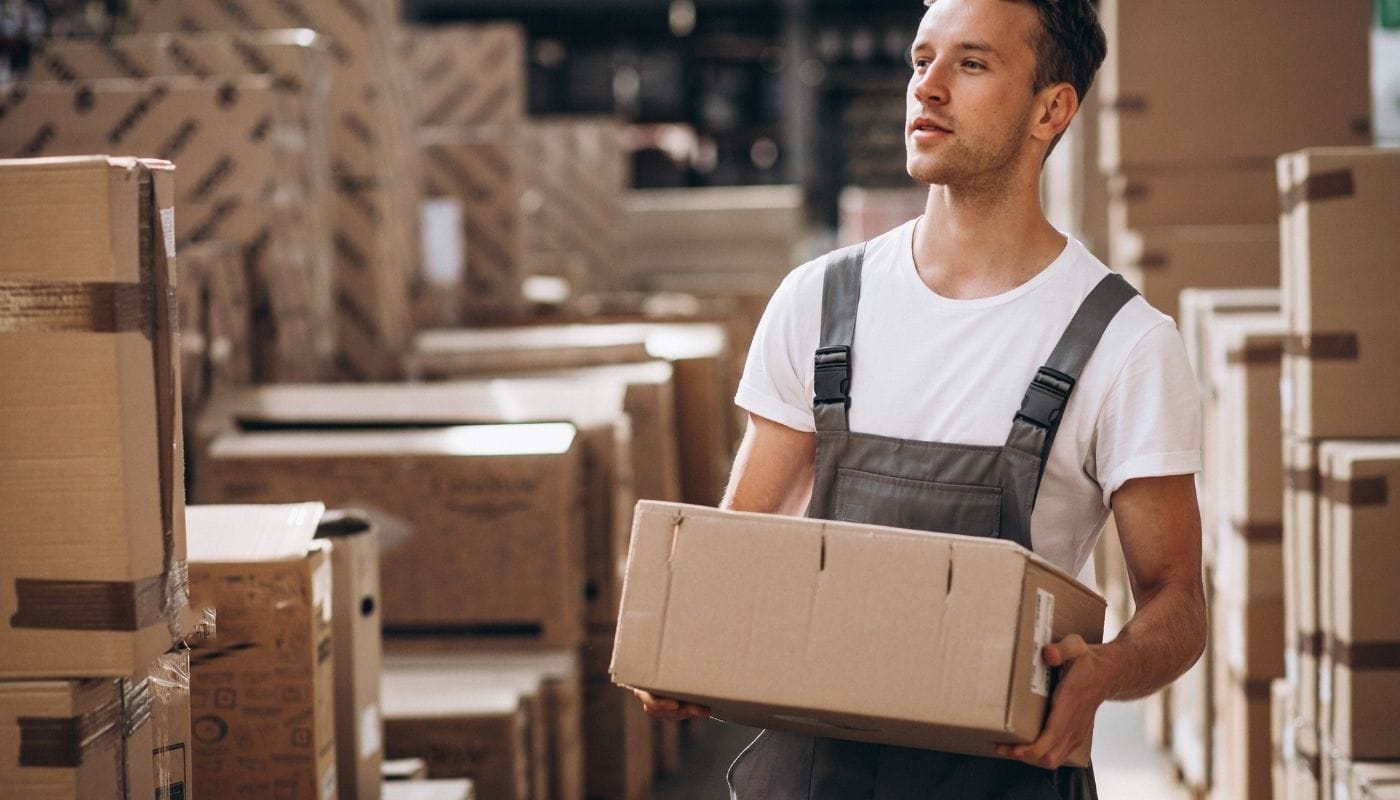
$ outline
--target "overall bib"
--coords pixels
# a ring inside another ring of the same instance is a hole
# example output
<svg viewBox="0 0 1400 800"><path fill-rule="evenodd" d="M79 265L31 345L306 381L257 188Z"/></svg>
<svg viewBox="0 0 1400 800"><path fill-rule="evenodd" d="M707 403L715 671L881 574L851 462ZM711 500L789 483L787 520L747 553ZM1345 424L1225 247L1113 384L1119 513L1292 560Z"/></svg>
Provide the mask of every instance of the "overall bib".
<svg viewBox="0 0 1400 800"><path fill-rule="evenodd" d="M1048 359L1033 378L1004 446L978 446L908 440L850 432L848 424L851 348L859 299L864 244L832 253L825 270L820 341L815 357L814 416L817 438L814 483L808 517L1009 539L1031 550L1030 521L1041 478L1061 416L1075 384L1109 322L1136 293L1119 274L1108 275L1086 297ZM1064 800L1097 797L1091 768L1064 767L1051 772L1017 761L854 742L772 730L763 732L738 756L727 775L732 800Z"/></svg>

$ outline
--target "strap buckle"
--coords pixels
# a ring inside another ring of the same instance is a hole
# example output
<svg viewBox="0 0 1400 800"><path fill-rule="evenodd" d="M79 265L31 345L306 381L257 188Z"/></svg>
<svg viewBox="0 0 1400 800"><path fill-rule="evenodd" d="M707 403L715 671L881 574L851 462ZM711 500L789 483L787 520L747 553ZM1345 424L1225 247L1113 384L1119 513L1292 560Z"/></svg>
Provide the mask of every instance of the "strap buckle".
<svg viewBox="0 0 1400 800"><path fill-rule="evenodd" d="M841 404L849 409L850 404L850 373L849 346L836 345L818 348L815 355L814 378L814 406Z"/></svg>
<svg viewBox="0 0 1400 800"><path fill-rule="evenodd" d="M1043 366L1038 369L1028 388L1016 418L1027 422L1048 431L1054 430L1058 425L1068 400L1076 382L1071 376L1047 366Z"/></svg>

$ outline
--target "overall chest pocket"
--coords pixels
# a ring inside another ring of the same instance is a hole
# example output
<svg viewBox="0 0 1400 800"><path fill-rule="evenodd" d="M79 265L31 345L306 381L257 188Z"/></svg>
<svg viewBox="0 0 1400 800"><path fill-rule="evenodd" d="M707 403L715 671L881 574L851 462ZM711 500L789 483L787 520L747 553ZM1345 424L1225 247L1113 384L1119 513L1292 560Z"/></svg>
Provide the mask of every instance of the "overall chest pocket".
<svg viewBox="0 0 1400 800"><path fill-rule="evenodd" d="M834 514L836 520L956 534L993 537L998 535L1000 528L1002 489L995 487L976 486L893 477L854 469L839 468L836 475Z"/></svg>

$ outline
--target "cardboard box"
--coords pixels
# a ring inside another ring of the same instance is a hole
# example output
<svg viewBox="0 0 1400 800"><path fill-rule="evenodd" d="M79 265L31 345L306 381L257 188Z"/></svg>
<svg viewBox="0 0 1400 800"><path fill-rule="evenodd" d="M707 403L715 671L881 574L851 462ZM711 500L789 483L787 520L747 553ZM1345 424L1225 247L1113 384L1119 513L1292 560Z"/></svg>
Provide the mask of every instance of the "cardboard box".
<svg viewBox="0 0 1400 800"><path fill-rule="evenodd" d="M799 261L797 247L806 234L805 201L800 186L754 186L632 190L627 197L627 265L631 281L637 288L660 290L671 288L656 283L665 276L712 275L731 287L750 279L771 290Z"/></svg>
<svg viewBox="0 0 1400 800"><path fill-rule="evenodd" d="M532 652L524 651L466 652L458 640L439 638L390 639L386 661L388 671L421 675L440 674L450 676L450 680L464 682L473 677L484 687L508 686L518 688L532 698L531 709L539 712L531 724L531 731L534 797L554 797L560 800L581 800L585 797L583 719L584 703L581 667L575 651Z"/></svg>
<svg viewBox="0 0 1400 800"><path fill-rule="evenodd" d="M119 800L186 796L189 776L190 690L187 653L176 651L157 657L145 669L120 679L0 681L0 769L0 782L7 790L6 797L21 800L67 796Z"/></svg>
<svg viewBox="0 0 1400 800"><path fill-rule="evenodd" d="M424 780L384 781L382 788L382 800L476 800L475 785L470 779L457 779L455 780Z"/></svg>
<svg viewBox="0 0 1400 800"><path fill-rule="evenodd" d="M100 78L142 79L157 76L189 76L206 79L212 76L269 75L278 110L272 131L258 148L272 147L278 187L270 203L251 203L248 211L261 212L262 224L238 243L246 246L258 296L257 365L263 380L328 378L335 352L332 292L331 204L332 190L328 145L327 103L330 90L331 65L327 39L307 30L192 32L117 37L105 40L55 38L38 42L28 77L77 85ZM199 128L204 119L190 116L178 130L188 132L189 142L182 146L181 165L191 148L206 147L217 135ZM217 234L227 242L232 230L224 229ZM203 206L181 202L195 213ZM204 214L188 215L190 225ZM199 228L203 237L215 231Z"/></svg>
<svg viewBox="0 0 1400 800"><path fill-rule="evenodd" d="M1242 0L1225 7L1202 0L1168 4L1107 0L1098 9L1108 40L1108 54L1098 79L1102 93L1100 167L1107 173L1129 170L1148 163L1234 163L1272 159L1282 153L1309 145L1358 145L1370 142L1369 3L1359 0L1324 6L1299 0L1284 3L1268 0ZM1310 110L1302 118L1296 111L1302 106Z"/></svg>
<svg viewBox="0 0 1400 800"><path fill-rule="evenodd" d="M380 770L383 754L383 737L378 698L381 666L379 552L379 534L367 514L351 510L327 512L318 526L315 538L331 542L332 601L334 625L336 753L338 796L347 800L375 800L381 779Z"/></svg>
<svg viewBox="0 0 1400 800"><path fill-rule="evenodd" d="M525 31L519 24L449 24L403 27L398 34L397 53L407 72L413 91L414 121L418 127L488 125L519 122L526 117L527 64Z"/></svg>
<svg viewBox="0 0 1400 800"><path fill-rule="evenodd" d="M420 274L416 287L420 304L441 305L438 295L447 294L454 298L448 320L419 317L436 325L504 319L520 315L523 305L521 286L524 270L525 235L521 205L526 159L518 126L498 126L469 128L443 127L418 130L424 198L428 200L455 199L460 207L460 236L465 263L460 276Z"/></svg>
<svg viewBox="0 0 1400 800"><path fill-rule="evenodd" d="M1292 692L1285 679L1277 679L1270 683L1270 723L1272 751L1271 781L1274 788L1274 798L1281 800L1288 798L1288 773L1292 763L1297 757L1295 737L1293 730L1294 715L1291 706Z"/></svg>
<svg viewBox="0 0 1400 800"><path fill-rule="evenodd" d="M1102 640L1104 600L1024 549L1003 541L647 502L638 505L611 673L615 682L711 706L717 717L741 724L991 756L997 743L1033 741L1040 731L1048 703L1048 671L1035 657L1042 645L1076 632L1092 643ZM953 648L964 655L954 663L938 655ZM1075 764L1087 763L1087 746L1071 756ZM874 598L868 590L872 579L887 589ZM735 651L749 654L739 664L730 655Z"/></svg>
<svg viewBox="0 0 1400 800"><path fill-rule="evenodd" d="M1335 792L1334 797L1349 797L1353 800L1395 800L1400 797L1400 764L1380 762L1353 762L1347 771L1347 793Z"/></svg>
<svg viewBox="0 0 1400 800"><path fill-rule="evenodd" d="M192 506L187 510L190 535L192 601L217 610L217 635L193 648L191 667L195 789L201 797L291 796L329 800L338 797L335 730L335 669L333 627L333 571L327 545L312 539L325 507L320 502L278 506Z"/></svg>
<svg viewBox="0 0 1400 800"><path fill-rule="evenodd" d="M1107 177L1109 226L1115 229L1144 229L1166 227L1208 225L1253 225L1276 224L1279 212L1275 171L1270 161L1238 166L1201 167L1190 162L1157 169L1138 169Z"/></svg>
<svg viewBox="0 0 1400 800"><path fill-rule="evenodd" d="M624 198L631 183L630 152L625 149L625 129L615 118L567 118L533 120L520 130L524 151L524 192L522 199L528 274L558 276L567 280L573 295L614 288L622 284L626 261L627 212Z"/></svg>
<svg viewBox="0 0 1400 800"><path fill-rule="evenodd" d="M1114 230L1110 243L1110 265L1125 276L1154 307L1173 317L1177 317L1180 292L1189 287L1244 287L1267 286L1277 284L1279 267L1279 240L1274 226L1184 226L1139 230Z"/></svg>
<svg viewBox="0 0 1400 800"><path fill-rule="evenodd" d="M409 311L409 280L418 260L417 212L418 177L405 77L393 49L399 26L398 15L390 4L344 3L322 0L292 4L270 0L233 0L217 4L186 0L137 0L131 5L130 28L141 33L308 28L327 36L332 75L328 108L331 173L335 198L332 205L336 331L339 372L357 378L396 377L411 323Z"/></svg>
<svg viewBox="0 0 1400 800"><path fill-rule="evenodd" d="M530 721L524 694L518 687L483 687L477 678L395 670L390 663L383 675L381 695L385 722L386 754L392 758L411 756L423 757L433 778L471 778L480 796L505 800L529 800L532 770L529 734Z"/></svg>
<svg viewBox="0 0 1400 800"><path fill-rule="evenodd" d="M178 349L174 322L173 167L165 162L90 157L0 162L0 238L11 253L0 264L8 310L0 314L0 374L0 440L5 442L0 468L0 505L7 513L0 563L0 677L127 677L170 648L189 623L186 592Z"/></svg>
<svg viewBox="0 0 1400 800"><path fill-rule="evenodd" d="M1296 436L1316 439L1400 434L1400 405L1392 401L1386 389L1391 368L1400 358L1400 318L1389 304L1376 299L1400 295L1400 273L1393 268L1394 254L1400 245L1400 230L1393 224L1400 212L1400 152L1365 148L1323 148L1291 154L1279 160L1280 187L1286 198L1279 228L1284 239L1283 306L1290 330L1282 390L1285 427Z"/></svg>
<svg viewBox="0 0 1400 800"><path fill-rule="evenodd" d="M412 758L385 759L381 763L381 774L384 782L413 781L427 780L427 764L422 758Z"/></svg>
<svg viewBox="0 0 1400 800"><path fill-rule="evenodd" d="M1400 484L1400 441L1368 443L1323 443L1320 448L1321 482L1319 525L1320 626L1325 652L1318 684L1322 731L1341 755L1354 760L1400 759L1400 735L1391 712L1400 702L1400 614L1400 593L1392 574L1400 552L1394 533L1400 523L1400 507L1391 488Z"/></svg>
<svg viewBox="0 0 1400 800"><path fill-rule="evenodd" d="M609 624L616 621L633 504L631 423L624 408L625 387L612 383L525 378L464 381L435 384L278 385L248 390L228 405L237 425L245 430L277 428L354 429L539 422L566 420L576 425L581 456L580 497L584 507L588 615L591 622Z"/></svg>
<svg viewBox="0 0 1400 800"><path fill-rule="evenodd" d="M650 796L655 772L655 731L651 720L631 691L611 683L608 670L615 637L615 628L609 626L590 630L584 657L586 784L588 800L644 800Z"/></svg>
<svg viewBox="0 0 1400 800"><path fill-rule="evenodd" d="M410 377L439 379L643 361L651 360L647 348L648 330L638 325L598 325L577 324L562 326L531 326L492 328L429 330L419 333L407 363Z"/></svg>
<svg viewBox="0 0 1400 800"><path fill-rule="evenodd" d="M497 643L516 642L563 648L581 642L584 613L584 550L581 507L578 497L580 455L573 426L566 423L458 427L420 431L278 432L234 434L216 439L199 474L198 497L227 502L285 502L312 496L337 507L356 508L370 513L381 528L383 617L385 629L450 632Z"/></svg>
<svg viewBox="0 0 1400 800"><path fill-rule="evenodd" d="M1269 681L1244 680L1229 674L1225 667L1217 684L1216 704L1219 710L1216 716L1218 750L1212 784L1221 797L1242 800L1270 800L1274 797L1272 782L1272 744Z"/></svg>
<svg viewBox="0 0 1400 800"><path fill-rule="evenodd" d="M1318 527L1320 475L1317 459L1317 443L1286 436L1283 451L1286 477L1284 507L1285 632L1287 643L1285 653L1285 671L1294 694L1292 704L1301 729L1306 729L1315 740L1319 729L1319 671L1322 648L1319 613L1319 550Z"/></svg>

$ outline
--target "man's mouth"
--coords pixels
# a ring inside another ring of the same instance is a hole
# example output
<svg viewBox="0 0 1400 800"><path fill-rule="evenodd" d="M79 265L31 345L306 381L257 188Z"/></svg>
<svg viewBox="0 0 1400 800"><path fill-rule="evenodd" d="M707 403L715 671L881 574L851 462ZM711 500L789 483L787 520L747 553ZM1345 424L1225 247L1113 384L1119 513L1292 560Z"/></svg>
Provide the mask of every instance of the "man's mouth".
<svg viewBox="0 0 1400 800"><path fill-rule="evenodd" d="M921 135L926 137L933 136L951 134L952 131L950 127L931 118L927 117L917 117L910 125L910 133L917 136Z"/></svg>

